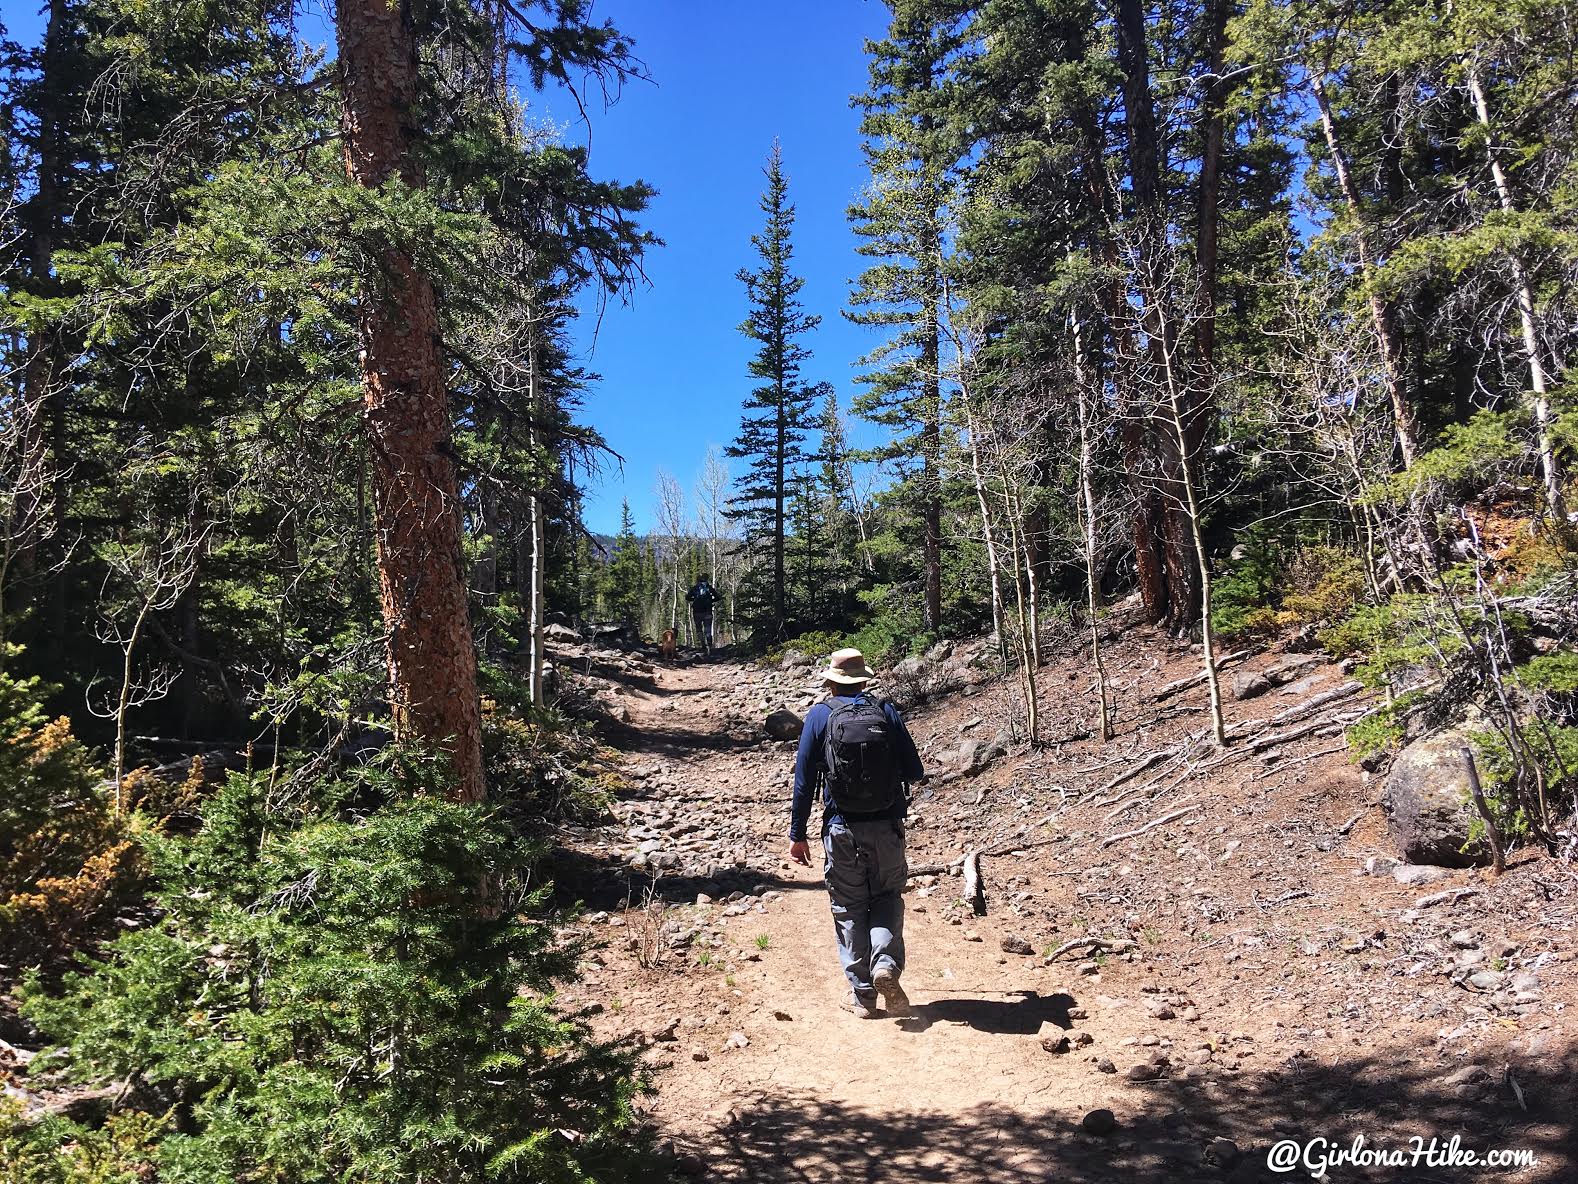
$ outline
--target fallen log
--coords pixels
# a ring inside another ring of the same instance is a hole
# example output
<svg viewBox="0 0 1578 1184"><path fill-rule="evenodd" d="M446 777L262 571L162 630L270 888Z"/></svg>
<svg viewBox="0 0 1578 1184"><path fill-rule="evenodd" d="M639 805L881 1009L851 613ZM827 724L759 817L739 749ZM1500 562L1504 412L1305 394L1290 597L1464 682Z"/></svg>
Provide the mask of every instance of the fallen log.
<svg viewBox="0 0 1578 1184"><path fill-rule="evenodd" d="M928 875L940 875L951 874L962 864L962 857L949 863L934 863L909 866L907 873L907 878L912 879Z"/></svg>
<svg viewBox="0 0 1578 1184"><path fill-rule="evenodd" d="M1165 759L1177 756L1179 750L1175 748L1159 750L1148 755L1140 762L1100 787L1097 793L1106 793L1150 768L1157 763Z"/></svg>
<svg viewBox="0 0 1578 1184"><path fill-rule="evenodd" d="M1370 807L1366 807L1356 812L1339 827L1336 833L1340 836L1345 836L1349 834ZM1346 745L1334 749L1324 750L1320 753L1310 755L1313 756L1326 755L1344 750Z"/></svg>
<svg viewBox="0 0 1578 1184"><path fill-rule="evenodd" d="M1252 739L1247 747L1250 752L1258 752L1308 735L1334 722L1330 720L1316 720L1282 732L1268 734Z"/></svg>
<svg viewBox="0 0 1578 1184"><path fill-rule="evenodd" d="M981 854L979 850L973 850L965 856L963 866L964 881L962 899L970 905L975 916L983 916L987 913L983 878L980 864Z"/></svg>
<svg viewBox="0 0 1578 1184"><path fill-rule="evenodd" d="M1326 748L1291 760L1283 761L1276 757L1269 757L1265 759L1276 760L1275 770L1279 772L1320 758L1348 751L1350 746L1345 743L1330 748ZM1337 833L1346 834L1353 824L1349 823L1347 828Z"/></svg>
<svg viewBox="0 0 1578 1184"><path fill-rule="evenodd" d="M1270 900L1257 900L1257 904L1263 908L1275 907L1292 901L1311 897L1313 893L1306 889L1293 889Z"/></svg>
<svg viewBox="0 0 1578 1184"><path fill-rule="evenodd" d="M1152 702L1158 701L1174 693L1200 684L1206 681L1206 673L1201 671L1163 686L1148 696ZM1221 657L1216 660L1216 669L1219 671L1229 663L1240 660L1257 652L1252 648L1246 648Z"/></svg>
<svg viewBox="0 0 1578 1184"><path fill-rule="evenodd" d="M1118 833L1107 837L1103 839L1101 845L1105 847L1124 839L1135 837L1155 828L1202 808L1200 803L1194 803L1163 815L1133 830Z"/></svg>
<svg viewBox="0 0 1578 1184"><path fill-rule="evenodd" d="M1119 953L1136 948L1137 943L1129 939L1108 939L1097 937L1084 937L1065 942L1047 955L1044 960L1050 962L1069 952L1078 949L1088 949L1102 952Z"/></svg>
<svg viewBox="0 0 1578 1184"><path fill-rule="evenodd" d="M1324 706L1349 698L1364 690L1364 684L1356 680L1352 680L1337 687L1309 698L1272 716L1267 722L1268 726L1275 726L1302 718Z"/></svg>
<svg viewBox="0 0 1578 1184"><path fill-rule="evenodd" d="M1481 894L1482 889L1471 887L1461 887L1446 890L1421 897L1414 902L1414 908L1429 908L1441 903L1454 904L1460 899Z"/></svg>

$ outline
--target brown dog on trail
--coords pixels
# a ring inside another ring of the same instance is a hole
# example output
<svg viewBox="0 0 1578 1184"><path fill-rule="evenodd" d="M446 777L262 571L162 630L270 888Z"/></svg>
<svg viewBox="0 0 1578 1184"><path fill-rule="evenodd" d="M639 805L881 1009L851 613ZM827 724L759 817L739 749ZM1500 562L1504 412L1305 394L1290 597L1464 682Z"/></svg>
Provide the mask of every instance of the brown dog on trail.
<svg viewBox="0 0 1578 1184"><path fill-rule="evenodd" d="M666 661L673 661L676 655L677 649L676 634L674 628L664 629L660 644L660 651L662 658Z"/></svg>

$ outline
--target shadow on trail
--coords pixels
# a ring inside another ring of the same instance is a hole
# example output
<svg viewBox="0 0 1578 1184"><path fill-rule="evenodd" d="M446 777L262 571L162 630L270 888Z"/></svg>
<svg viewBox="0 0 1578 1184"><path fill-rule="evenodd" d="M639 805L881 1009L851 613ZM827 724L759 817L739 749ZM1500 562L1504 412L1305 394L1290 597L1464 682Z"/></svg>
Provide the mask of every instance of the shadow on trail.
<svg viewBox="0 0 1578 1184"><path fill-rule="evenodd" d="M562 904L582 903L590 910L620 911L627 907L640 908L650 895L670 905L693 903L699 893L706 892L718 902L735 891L751 896L774 890L785 892L813 889L824 894L826 890L821 878L789 878L767 870L750 867L735 868L717 877L631 870L620 857L606 857L560 847L545 859L540 870L553 882L555 899Z"/></svg>
<svg viewBox="0 0 1578 1184"><path fill-rule="evenodd" d="M1075 999L1064 993L1044 997L1032 990L1017 992L1020 998L1009 1000L955 998L935 1000L915 1005L910 1016L898 1021L898 1026L905 1032L924 1032L935 1023L954 1023L966 1025L978 1031L999 1034L1035 1035L1046 1022L1066 1030L1073 1026L1068 1012Z"/></svg>
<svg viewBox="0 0 1578 1184"><path fill-rule="evenodd" d="M1426 1162L1334 1167L1328 1179L1344 1182L1515 1181L1519 1184L1557 1184L1578 1178L1578 1149L1574 1145L1574 1089L1578 1068L1572 1054L1512 1067L1529 1107L1523 1112L1501 1066L1487 1066L1482 1079L1466 1085L1426 1060L1433 1054L1402 1049L1379 1055L1327 1062L1302 1057L1275 1071L1210 1079L1172 1079L1149 1085L1138 1099L1113 1100L1117 1129L1101 1136L1081 1130L1082 1113L1051 1110L1038 1114L987 1103L948 1113L910 1109L901 1091L880 1112L798 1092L755 1094L737 1104L714 1139L688 1148L706 1161L706 1179L755 1184L837 1181L862 1184L1038 1184L1054 1180L1062 1184L1171 1184L1175 1181L1227 1181L1235 1184L1312 1178L1310 1171L1272 1172L1267 1165L1268 1150L1280 1140L1325 1139L1332 1153L1362 1135L1368 1149L1414 1155L1414 1136L1442 1151L1455 1135L1465 1151L1532 1151L1537 1166L1512 1169ZM1056 1089L1058 1075L1091 1072L1076 1060L1047 1057L1048 1091ZM1232 1139L1239 1150L1211 1147L1215 1138Z"/></svg>
<svg viewBox="0 0 1578 1184"><path fill-rule="evenodd" d="M764 742L765 737L757 735L746 737L724 731L704 731L678 727L653 726L649 723L631 723L606 720L599 723L599 729L606 742L628 755L659 755L674 759L680 759L699 750L709 753L725 753L745 750Z"/></svg>

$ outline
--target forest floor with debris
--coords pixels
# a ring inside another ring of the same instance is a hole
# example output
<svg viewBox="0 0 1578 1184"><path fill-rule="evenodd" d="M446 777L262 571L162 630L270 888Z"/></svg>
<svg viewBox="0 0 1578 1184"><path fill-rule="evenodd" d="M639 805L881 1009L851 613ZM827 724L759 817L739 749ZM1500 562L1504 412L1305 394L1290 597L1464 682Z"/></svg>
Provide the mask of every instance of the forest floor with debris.
<svg viewBox="0 0 1578 1184"><path fill-rule="evenodd" d="M981 641L946 653L952 688L923 704L902 704L929 771L910 815L905 984L916 1010L909 1020L860 1020L840 1008L845 992L820 873L787 862L787 805L795 745L766 738L761 720L776 708L803 712L814 692L809 667L761 668L725 660L652 664L584 643L562 647L556 662L568 681L599 701L627 783L607 824L562 833L558 888L587 902L584 932L596 946L565 1001L597 1008L600 1033L640 1039L657 1087L647 1106L686 1172L716 1181L1272 1180L1267 1151L1284 1139L1332 1156L1354 1144L1404 1160L1332 1167L1330 1180L1578 1179L1578 1031L1571 1022L1578 999L1578 879L1569 865L1520 851L1500 878L1484 870L1395 866L1377 778L1350 763L1340 730L1366 704L1338 666L1272 651L1243 655L1228 672L1249 698L1228 703L1234 744L1213 749L1197 651L1136 625L1106 640L1118 706L1116 738L1094 739L1089 657L1073 647L1041 672L1044 748L1033 753L1007 739L1018 698L1011 678L988 676ZM1466 1166L1462 1152L1532 1151L1532 1167ZM966 853L980 852L986 912L962 899Z"/></svg>

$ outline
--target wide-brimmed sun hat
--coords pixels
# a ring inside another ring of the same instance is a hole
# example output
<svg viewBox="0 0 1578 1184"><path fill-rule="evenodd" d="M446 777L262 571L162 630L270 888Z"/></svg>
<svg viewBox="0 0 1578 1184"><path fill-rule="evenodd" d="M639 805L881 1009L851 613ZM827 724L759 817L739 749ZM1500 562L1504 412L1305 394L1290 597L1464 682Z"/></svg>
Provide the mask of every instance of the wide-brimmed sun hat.
<svg viewBox="0 0 1578 1184"><path fill-rule="evenodd" d="M828 668L819 673L820 682L844 685L859 685L874 679L877 675L868 667L861 651L855 648L847 648L836 651L830 656Z"/></svg>

